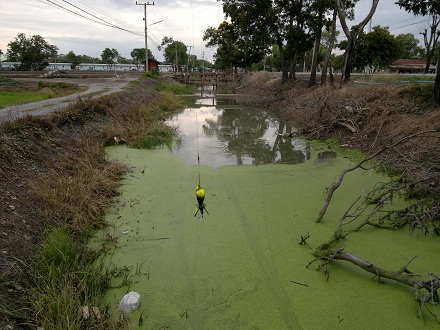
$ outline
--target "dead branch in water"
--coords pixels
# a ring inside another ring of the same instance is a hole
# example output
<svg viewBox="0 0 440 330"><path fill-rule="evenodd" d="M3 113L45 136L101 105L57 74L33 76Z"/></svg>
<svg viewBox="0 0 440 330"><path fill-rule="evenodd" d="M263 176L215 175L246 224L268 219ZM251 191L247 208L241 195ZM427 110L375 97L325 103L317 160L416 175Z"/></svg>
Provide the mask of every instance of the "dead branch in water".
<svg viewBox="0 0 440 330"><path fill-rule="evenodd" d="M409 135L402 138L397 141L392 143L388 145L386 144L381 148L375 152L367 155L357 163L350 167L343 170L340 174L336 182L332 182L330 186L322 208L315 222L321 222L327 210L331 200L334 193L340 186L346 174L359 168L364 170L368 170L373 167L365 168L364 164L377 158L381 154L388 150L390 150L411 140L417 137L433 133L439 132L440 130L430 130ZM374 166L375 167L381 164L380 162Z"/></svg>
<svg viewBox="0 0 440 330"><path fill-rule="evenodd" d="M336 250L316 250L314 256L318 259L326 261L319 268L324 269L328 264L334 260L345 260L355 265L376 276L381 283L383 278L390 279L414 288L415 299L421 303L429 303L434 305L440 303L439 295L438 291L440 287L440 280L436 274L432 273L426 275L430 278L426 280L418 279L408 269L409 264L417 257L414 257L405 265L397 271L391 271L383 269L348 252L344 252L343 247ZM422 293L423 288L428 293Z"/></svg>

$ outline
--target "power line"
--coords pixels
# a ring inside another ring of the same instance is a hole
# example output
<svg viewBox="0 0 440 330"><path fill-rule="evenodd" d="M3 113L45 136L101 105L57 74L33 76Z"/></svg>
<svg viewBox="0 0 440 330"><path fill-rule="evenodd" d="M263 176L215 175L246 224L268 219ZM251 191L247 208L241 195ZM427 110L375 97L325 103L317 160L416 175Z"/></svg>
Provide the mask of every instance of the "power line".
<svg viewBox="0 0 440 330"><path fill-rule="evenodd" d="M419 21L409 24L408 24L401 26L391 29L390 30L390 31L399 29L410 26L422 23L426 23L430 21L430 19L427 19Z"/></svg>
<svg viewBox="0 0 440 330"><path fill-rule="evenodd" d="M62 10L68 13L90 21L94 23L113 28L138 36L143 36L144 33L131 30L121 27L102 18L88 11L83 9L76 5L66 0L61 0L66 3L89 16L84 15L68 8L60 4L50 0L39 0L40 2L48 4L60 10ZM153 44L157 45L156 41L150 38L150 36L147 38L152 41Z"/></svg>

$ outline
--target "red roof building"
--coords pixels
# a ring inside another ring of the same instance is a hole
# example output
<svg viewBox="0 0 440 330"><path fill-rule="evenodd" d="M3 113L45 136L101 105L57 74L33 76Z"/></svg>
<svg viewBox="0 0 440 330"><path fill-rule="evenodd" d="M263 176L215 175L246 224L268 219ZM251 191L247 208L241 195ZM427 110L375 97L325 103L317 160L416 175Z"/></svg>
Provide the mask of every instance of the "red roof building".
<svg viewBox="0 0 440 330"><path fill-rule="evenodd" d="M423 73L424 70L426 65L426 61L418 59L399 59L391 64L390 66L390 70L392 71L396 71L399 73ZM434 73L436 69L435 65L430 65L429 72Z"/></svg>

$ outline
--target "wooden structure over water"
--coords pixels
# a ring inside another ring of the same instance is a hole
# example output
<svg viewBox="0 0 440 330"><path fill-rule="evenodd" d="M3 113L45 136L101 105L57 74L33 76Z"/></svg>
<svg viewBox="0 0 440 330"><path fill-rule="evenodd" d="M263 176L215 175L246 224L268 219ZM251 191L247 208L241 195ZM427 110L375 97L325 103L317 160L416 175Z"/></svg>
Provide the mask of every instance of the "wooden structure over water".
<svg viewBox="0 0 440 330"><path fill-rule="evenodd" d="M241 80L241 75L228 73L210 72L192 72L188 73L179 73L174 75L174 79L180 83L196 85L203 86L213 86L215 90L219 87L226 86L237 83Z"/></svg>

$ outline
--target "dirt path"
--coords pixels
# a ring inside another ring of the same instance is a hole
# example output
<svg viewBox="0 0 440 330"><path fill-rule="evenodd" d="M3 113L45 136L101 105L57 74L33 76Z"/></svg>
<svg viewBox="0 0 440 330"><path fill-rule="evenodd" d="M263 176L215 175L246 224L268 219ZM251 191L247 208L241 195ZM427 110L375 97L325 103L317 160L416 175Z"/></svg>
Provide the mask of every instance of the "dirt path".
<svg viewBox="0 0 440 330"><path fill-rule="evenodd" d="M85 91L57 98L49 99L41 101L28 103L20 105L2 108L0 110L0 121L14 120L27 115L43 115L65 107L70 103L78 99L78 97L96 97L116 92L121 90L129 83L137 79L137 76L115 76L117 77L105 78L94 78L72 79L62 78L54 80L58 82L63 81L76 84L87 88Z"/></svg>

